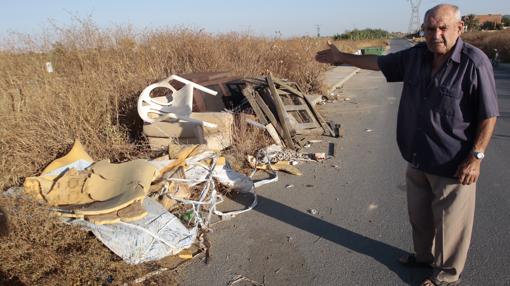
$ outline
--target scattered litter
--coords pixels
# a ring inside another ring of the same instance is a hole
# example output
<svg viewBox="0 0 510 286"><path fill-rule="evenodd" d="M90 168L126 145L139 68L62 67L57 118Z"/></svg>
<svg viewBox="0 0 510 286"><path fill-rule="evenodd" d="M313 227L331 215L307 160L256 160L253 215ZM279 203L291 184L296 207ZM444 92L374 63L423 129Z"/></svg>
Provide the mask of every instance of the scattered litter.
<svg viewBox="0 0 510 286"><path fill-rule="evenodd" d="M346 97L342 100L346 101L350 101L351 99L352 98Z"/></svg>
<svg viewBox="0 0 510 286"><path fill-rule="evenodd" d="M278 175L277 173L273 171L274 172L267 172L271 174L271 177L267 178L268 179L253 180L254 186L256 188L258 188L264 185L276 182L278 181ZM256 170L253 170L255 171L251 174L250 178L253 178L254 173L255 175Z"/></svg>
<svg viewBox="0 0 510 286"><path fill-rule="evenodd" d="M45 63L46 71L49 73L53 73L54 71L53 66L51 62L47 62Z"/></svg>
<svg viewBox="0 0 510 286"><path fill-rule="evenodd" d="M368 207L368 209L369 211L374 210L378 208L378 205L374 204L375 203L370 203Z"/></svg>
<svg viewBox="0 0 510 286"><path fill-rule="evenodd" d="M207 100L215 97L218 92L184 77L173 75L144 89L138 99L138 113L144 122L143 131L153 149L157 146L167 148L168 155L152 160L140 159L114 164L108 160L96 161L88 155L80 141L76 140L71 149L66 155L53 161L37 176L25 178L24 188L11 188L2 194L15 197L28 195L48 204L49 209L58 213L65 222L78 225L93 232L96 237L127 263L135 264L162 259L169 255L177 255L183 259L191 259L195 255L189 248L196 241L206 252L210 245L205 234L210 230L212 215L228 219L254 208L257 203L255 188L278 181L277 171L284 171L299 176L303 174L296 166L299 161L322 161L328 158L325 153L299 154L296 150L304 141L297 141L300 136L327 134L338 137L339 124L328 125L314 107L316 103L324 104L323 96L306 96L297 84L274 79L270 74L263 78L240 80L237 89L256 116L256 120L246 119L248 124L267 131L276 144L263 148L247 158L254 170L251 176L246 176L231 169L227 162L215 151L230 146L233 141L234 111L224 112L205 110L210 105ZM224 213L217 208L224 200L222 195L232 191L250 194L254 199L249 207ZM227 285L243 281L258 285L264 284L237 274ZM270 174L268 178L252 180L258 169ZM323 141L318 139L307 140L304 148ZM330 142L328 155L334 156L334 144ZM319 214L318 210L310 208L309 213L313 215ZM46 64L48 72L54 72L50 62ZM181 148L182 144L204 144ZM295 184L286 184L285 189L295 188ZM110 275L105 282L114 282ZM169 145L170 141L175 139L176 145ZM163 268L153 273L169 270ZM228 108L226 102L221 110ZM294 239L287 235L288 242ZM203 80L210 83L215 80ZM306 187L315 187L307 183Z"/></svg>
<svg viewBox="0 0 510 286"><path fill-rule="evenodd" d="M367 129L369 128L365 129L365 132L373 132L373 130L371 129Z"/></svg>
<svg viewBox="0 0 510 286"><path fill-rule="evenodd" d="M326 157L325 153L315 153L314 152L313 157L315 160L320 162L321 161L322 161L326 159Z"/></svg>
<svg viewBox="0 0 510 286"><path fill-rule="evenodd" d="M330 166L334 168L336 169L340 169L339 165L334 164Z"/></svg>
<svg viewBox="0 0 510 286"><path fill-rule="evenodd" d="M242 281L247 281L251 283L251 285L258 286L264 286L264 284L260 283L245 276L241 275L236 275L228 282L227 286L230 286Z"/></svg>
<svg viewBox="0 0 510 286"><path fill-rule="evenodd" d="M328 145L328 156L334 157L335 155L335 143L331 143L331 141Z"/></svg>
<svg viewBox="0 0 510 286"><path fill-rule="evenodd" d="M193 257L193 252L189 249L185 249L180 252L179 251L178 257L184 259L192 259Z"/></svg>

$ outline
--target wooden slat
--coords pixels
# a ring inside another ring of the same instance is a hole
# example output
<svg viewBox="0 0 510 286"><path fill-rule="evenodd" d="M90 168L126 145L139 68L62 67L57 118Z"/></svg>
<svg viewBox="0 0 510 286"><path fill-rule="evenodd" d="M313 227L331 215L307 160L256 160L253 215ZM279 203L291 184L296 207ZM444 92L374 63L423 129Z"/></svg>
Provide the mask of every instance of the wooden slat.
<svg viewBox="0 0 510 286"><path fill-rule="evenodd" d="M328 133L333 137L335 137L335 133L333 129L330 128L330 127L323 118L317 111L314 107L305 96L304 98L305 102L307 103L311 111L315 117L326 133Z"/></svg>
<svg viewBox="0 0 510 286"><path fill-rule="evenodd" d="M261 124L265 125L269 124L264 113L259 106L255 98L253 88L250 86L246 86L246 87L242 89L242 93L248 101L256 114Z"/></svg>
<svg viewBox="0 0 510 286"><path fill-rule="evenodd" d="M296 129L311 129L319 127L316 123L295 123L296 127Z"/></svg>
<svg viewBox="0 0 510 286"><path fill-rule="evenodd" d="M303 98L308 105L312 114L313 114L313 118L314 116L327 134L328 132L331 136L335 137L335 133L329 126L315 108L308 100L300 90L299 85L296 84L296 88L294 88L290 85L293 83L286 83L280 80L276 79L275 80L276 82L284 88L299 96Z"/></svg>
<svg viewBox="0 0 510 286"><path fill-rule="evenodd" d="M274 115L269 108L262 98L259 94L255 92L254 95L256 101L258 105L267 117L282 139L283 137L284 139L284 132Z"/></svg>
<svg viewBox="0 0 510 286"><path fill-rule="evenodd" d="M306 105L285 105L284 107L287 112L291 111L306 110L308 109L308 106Z"/></svg>
<svg viewBox="0 0 510 286"><path fill-rule="evenodd" d="M308 129L302 129L296 130L296 134L299 135L320 135L325 131L320 127L316 128Z"/></svg>
<svg viewBox="0 0 510 286"><path fill-rule="evenodd" d="M304 95L298 90L292 87L288 84L278 79L274 79L276 84L277 84L283 88L286 89L292 93L302 98L304 98Z"/></svg>
<svg viewBox="0 0 510 286"><path fill-rule="evenodd" d="M269 73L266 78L269 87L276 106L277 114L280 120L282 127L284 136L283 137L284 141L288 148L295 149L295 147L291 137L289 121L287 117L287 113L285 112L284 107L282 100L279 96L273 81L271 73Z"/></svg>

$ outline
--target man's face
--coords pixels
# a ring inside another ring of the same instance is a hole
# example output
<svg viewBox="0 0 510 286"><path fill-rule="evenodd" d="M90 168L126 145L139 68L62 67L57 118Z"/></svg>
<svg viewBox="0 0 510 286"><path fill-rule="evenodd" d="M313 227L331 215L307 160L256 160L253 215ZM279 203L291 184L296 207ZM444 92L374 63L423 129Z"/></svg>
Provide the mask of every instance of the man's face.
<svg viewBox="0 0 510 286"><path fill-rule="evenodd" d="M463 30L463 22L456 19L454 12L448 9L440 9L428 15L422 27L423 29L426 42L428 49L432 52L439 55L443 55L447 53L452 49Z"/></svg>

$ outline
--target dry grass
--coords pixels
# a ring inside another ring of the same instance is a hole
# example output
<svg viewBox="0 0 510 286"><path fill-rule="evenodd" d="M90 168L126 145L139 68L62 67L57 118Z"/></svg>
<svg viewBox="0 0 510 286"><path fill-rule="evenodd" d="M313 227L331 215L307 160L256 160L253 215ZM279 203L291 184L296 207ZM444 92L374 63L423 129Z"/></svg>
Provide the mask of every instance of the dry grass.
<svg viewBox="0 0 510 286"><path fill-rule="evenodd" d="M72 226L65 225L57 220L46 208L31 201L0 196L0 230L0 285L120 285L126 282L130 282L144 274L159 268L158 263L147 263L140 265L132 266L125 263L117 256L111 252L98 240L91 234ZM167 279L164 285L176 285L171 275L165 275Z"/></svg>
<svg viewBox="0 0 510 286"><path fill-rule="evenodd" d="M491 31L469 32L462 35L462 37L465 41L474 45L484 51L486 55L490 58L492 58L494 54L494 49L497 49L499 54L500 60L504 62L510 62L510 30L503 30L501 31Z"/></svg>
<svg viewBox="0 0 510 286"><path fill-rule="evenodd" d="M35 174L53 159L64 153L76 138L80 138L94 159L109 158L113 161L123 161L134 157L147 156L145 142L141 136L141 122L136 113L136 103L139 93L149 84L175 73L229 70L241 75L254 76L270 71L276 76L290 79L297 82L305 89L311 91L321 91L321 85L317 76L328 67L317 63L313 59L315 52L324 48L326 39L298 38L285 40L256 37L246 34L232 34L214 35L188 29L155 30L136 33L129 29L101 30L89 21L81 21L75 26L55 29L51 34L55 39L52 44L35 44L35 40L28 37L23 38L23 50L12 47L0 53L0 160L0 191L9 186L21 184L24 177ZM366 46L381 45L382 41L337 41L342 50L351 51ZM52 62L55 72L47 73L44 68L47 61ZM49 43L44 39L37 42Z"/></svg>

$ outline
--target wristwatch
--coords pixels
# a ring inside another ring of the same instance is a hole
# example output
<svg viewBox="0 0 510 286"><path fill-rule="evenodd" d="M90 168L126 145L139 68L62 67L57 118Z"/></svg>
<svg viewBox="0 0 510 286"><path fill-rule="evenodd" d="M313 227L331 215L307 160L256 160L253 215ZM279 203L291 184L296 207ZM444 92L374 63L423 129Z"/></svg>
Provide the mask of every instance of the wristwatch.
<svg viewBox="0 0 510 286"><path fill-rule="evenodd" d="M481 152L473 151L472 153L475 158L479 160L482 160L485 156L483 152Z"/></svg>

